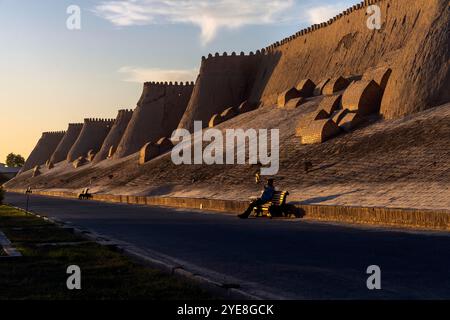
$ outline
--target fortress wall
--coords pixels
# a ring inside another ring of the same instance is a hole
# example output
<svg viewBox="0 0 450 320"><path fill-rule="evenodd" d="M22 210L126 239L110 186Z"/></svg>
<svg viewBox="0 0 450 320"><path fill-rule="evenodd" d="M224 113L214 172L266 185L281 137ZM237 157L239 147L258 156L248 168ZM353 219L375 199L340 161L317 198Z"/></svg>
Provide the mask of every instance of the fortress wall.
<svg viewBox="0 0 450 320"><path fill-rule="evenodd" d="M51 162L55 164L62 161L66 160L68 153L78 137L83 127L83 123L73 123L68 125L68 128L64 136L61 140L53 154L50 159Z"/></svg>
<svg viewBox="0 0 450 320"><path fill-rule="evenodd" d="M72 162L81 156L86 157L88 152L92 149L96 154L100 149L114 122L114 119L85 119L83 127L77 139L71 148L67 156L67 161Z"/></svg>
<svg viewBox="0 0 450 320"><path fill-rule="evenodd" d="M100 150L96 155L93 162L98 162L108 158L109 153L111 148L115 151L117 148L133 115L133 110L119 110L117 117L108 135L104 141L102 146Z"/></svg>
<svg viewBox="0 0 450 320"><path fill-rule="evenodd" d="M318 84L322 79L340 76L362 75L368 68L379 65L390 66L393 70L382 104L381 112L387 118L393 118L419 111L449 101L449 19L448 0L369 0L356 5L324 23L312 26L266 48L268 55L278 59L263 59L257 73L255 85L250 96L251 101L262 101L263 105L276 105L278 94L293 87L303 79L309 78ZM381 7L382 30L370 30L367 26L368 15L366 11L369 4L377 4Z"/></svg>
<svg viewBox="0 0 450 320"><path fill-rule="evenodd" d="M226 109L230 107L238 107L242 102L248 98L254 83L256 73L261 60L266 57L260 50L256 54L244 55L244 52L237 56L234 52L229 56L226 52L222 55L216 54L215 56L209 55L207 59L203 56L199 75L197 79L193 93L183 117L180 122L179 127L192 130L194 121L199 120L203 121L204 126L208 126L208 122L214 114L221 113Z"/></svg>
<svg viewBox="0 0 450 320"><path fill-rule="evenodd" d="M22 172L29 170L38 165L46 164L44 163L49 160L52 155L65 134L65 131L60 131L56 132L44 132L33 150L27 159L21 171Z"/></svg>
<svg viewBox="0 0 450 320"><path fill-rule="evenodd" d="M131 119L119 144L116 152L113 158L120 158L125 157L138 151L148 142L155 142L163 137L170 137L172 133L177 127L185 111L194 88L194 83L161 83L149 82L144 84L143 92Z"/></svg>
<svg viewBox="0 0 450 320"><path fill-rule="evenodd" d="M393 118L402 116L431 107L440 105L450 101L450 12L448 0L420 0L421 5L416 4L424 13L422 19L418 19L414 29L415 33L404 50L400 52L396 60L399 72L394 71L386 88L380 111L388 118ZM398 11L402 8L397 5Z"/></svg>

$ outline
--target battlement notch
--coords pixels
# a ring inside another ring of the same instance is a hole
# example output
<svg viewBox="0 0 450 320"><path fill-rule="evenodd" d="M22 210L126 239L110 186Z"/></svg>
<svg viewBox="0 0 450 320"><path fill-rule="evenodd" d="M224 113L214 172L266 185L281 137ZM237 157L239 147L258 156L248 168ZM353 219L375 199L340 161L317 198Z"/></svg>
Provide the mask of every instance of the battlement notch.
<svg viewBox="0 0 450 320"><path fill-rule="evenodd" d="M108 119L92 118L85 118L84 121L85 125L87 123L112 123L116 120L114 119Z"/></svg>
<svg viewBox="0 0 450 320"><path fill-rule="evenodd" d="M42 136L57 135L63 135L67 132L63 130L61 131L50 131L44 132L43 131Z"/></svg>

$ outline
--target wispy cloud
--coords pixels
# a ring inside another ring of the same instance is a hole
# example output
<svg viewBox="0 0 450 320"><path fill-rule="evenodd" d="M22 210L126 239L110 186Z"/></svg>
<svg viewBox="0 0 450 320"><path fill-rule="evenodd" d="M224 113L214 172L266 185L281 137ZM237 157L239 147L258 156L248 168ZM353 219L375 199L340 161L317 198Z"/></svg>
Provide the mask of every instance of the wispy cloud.
<svg viewBox="0 0 450 320"><path fill-rule="evenodd" d="M123 80L127 82L134 82L141 83L149 81L159 81L163 82L168 81L178 82L195 81L198 73L198 69L187 69L173 70L169 69L149 68L145 68L128 66L124 66L117 71L123 75Z"/></svg>
<svg viewBox="0 0 450 320"><path fill-rule="evenodd" d="M283 18L282 14L294 5L294 0L253 0L249 1L243 0L116 0L112 1L104 1L94 8L94 12L99 16L118 26L172 23L180 23L196 25L201 29L201 39L204 45L212 40L220 29L233 29L248 25L258 25L271 24L276 22L280 22Z"/></svg>
<svg viewBox="0 0 450 320"><path fill-rule="evenodd" d="M318 24L326 21L340 13L349 7L349 3L337 3L335 4L325 5L310 7L312 8L307 9L306 14L306 19L312 24Z"/></svg>

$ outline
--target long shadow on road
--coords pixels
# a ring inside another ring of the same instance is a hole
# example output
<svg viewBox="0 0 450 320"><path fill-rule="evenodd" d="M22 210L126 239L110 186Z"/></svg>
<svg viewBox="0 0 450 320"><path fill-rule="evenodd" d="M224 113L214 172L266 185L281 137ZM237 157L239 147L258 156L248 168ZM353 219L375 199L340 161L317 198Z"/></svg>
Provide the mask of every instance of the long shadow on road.
<svg viewBox="0 0 450 320"><path fill-rule="evenodd" d="M31 196L30 210L78 225L132 244L140 248L152 250L209 270L257 284L275 294L289 298L326 299L330 298L347 299L363 299L450 298L450 238L447 234L397 231L372 228L362 228L305 222L301 220L290 221L251 219L242 221L231 215L202 213L193 211L167 208L100 203L38 196ZM369 265L378 265L381 269L382 290L369 291L366 282L369 276L366 272ZM20 207L25 207L25 195L7 193L7 202Z"/></svg>

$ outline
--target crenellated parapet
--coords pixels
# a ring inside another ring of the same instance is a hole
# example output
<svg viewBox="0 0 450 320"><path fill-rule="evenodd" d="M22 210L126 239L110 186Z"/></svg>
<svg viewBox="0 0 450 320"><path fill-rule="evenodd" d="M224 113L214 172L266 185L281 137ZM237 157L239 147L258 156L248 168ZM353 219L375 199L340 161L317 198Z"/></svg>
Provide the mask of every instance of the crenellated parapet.
<svg viewBox="0 0 450 320"><path fill-rule="evenodd" d="M41 137L33 150L30 154L23 167L21 171L22 173L36 166L42 165L46 163L50 158L56 149L58 145L65 135L65 131L50 131L46 132L43 132Z"/></svg>
<svg viewBox="0 0 450 320"><path fill-rule="evenodd" d="M112 130L111 136L105 142L100 155L96 158L97 160L106 158L110 153L111 146L112 148L111 153L115 159L125 157L140 150L145 143L152 141L163 136L170 136L179 123L188 104L195 86L195 82L146 82L143 87L143 91L126 129L123 134L118 134L119 130ZM120 141L116 138L120 136Z"/></svg>
<svg viewBox="0 0 450 320"><path fill-rule="evenodd" d="M85 123L69 123L68 128L60 142L50 158L49 157L51 163L55 164L65 160L70 149L73 145L78 137Z"/></svg>
<svg viewBox="0 0 450 320"><path fill-rule="evenodd" d="M262 101L263 106L276 105L279 94L293 87L302 79L308 78L317 83L337 77L351 78L363 74L369 69L378 68L391 69L392 76L386 86L381 105L380 112L383 117L390 119L406 115L448 102L450 95L448 88L449 71L448 58L448 23L449 19L448 0L368 0L359 3L343 11L327 21L309 26L293 35L271 45L267 49L272 53L261 64L257 77L258 81L251 93L250 101ZM381 17L381 29L367 27L368 20L372 15L372 10L368 8L374 5L379 6Z"/></svg>
<svg viewBox="0 0 450 320"><path fill-rule="evenodd" d="M240 57L245 59L246 58L254 57L268 54L265 48L262 49L255 52L251 51L247 54L243 52L238 53L234 52L230 54L226 52L224 52L221 54L217 52L214 55L210 53L208 56L202 56L202 64L203 62L212 61L217 61L217 60L221 61L225 61L230 60L233 58Z"/></svg>
<svg viewBox="0 0 450 320"><path fill-rule="evenodd" d="M111 123L115 121L115 119L109 119L93 118L85 118L84 121L86 123Z"/></svg>
<svg viewBox="0 0 450 320"><path fill-rule="evenodd" d="M69 123L68 127L71 128L77 128L77 127L81 128L84 124L85 123Z"/></svg>
<svg viewBox="0 0 450 320"><path fill-rule="evenodd" d="M166 81L164 82L145 82L144 85L146 87L154 87L158 86L163 87L182 87L180 88L187 87L192 87L196 84L192 81L180 82L174 81L176 82L170 82Z"/></svg>
<svg viewBox="0 0 450 320"><path fill-rule="evenodd" d="M43 136L60 135L63 135L67 132L62 130L60 131L53 131L43 132L42 135Z"/></svg>
<svg viewBox="0 0 450 320"><path fill-rule="evenodd" d="M341 13L337 14L335 17L331 18L327 21L318 24L314 24L306 28L299 31L292 35L274 43L261 50L264 50L266 54L267 54L281 46L282 46L300 37L306 36L311 33L329 26L343 18L357 11L365 9L370 6L382 2L386 0L366 0L359 3L345 10Z"/></svg>
<svg viewBox="0 0 450 320"><path fill-rule="evenodd" d="M227 52L211 54L202 57L201 62L200 71L200 75L207 73L219 73L236 72L234 71L241 68L244 73L248 73L245 71L251 68L252 72L267 55L266 49L262 50L258 50L255 52L252 51L248 53L240 52L241 53L232 52L231 54Z"/></svg>
<svg viewBox="0 0 450 320"><path fill-rule="evenodd" d="M116 125L121 122L126 121L128 124L129 120L132 118L134 111L135 110L129 109L119 109L118 112L116 119L114 121L114 125Z"/></svg>
<svg viewBox="0 0 450 320"><path fill-rule="evenodd" d="M118 111L118 115L116 119L116 120L120 117L128 116L129 115L131 116L133 114L133 110L131 109L121 109Z"/></svg>
<svg viewBox="0 0 450 320"><path fill-rule="evenodd" d="M84 118L84 124L76 140L71 147L68 153L66 158L68 162L72 162L81 157L87 157L90 150L95 155L100 149L105 139L112 127L116 119Z"/></svg>
<svg viewBox="0 0 450 320"><path fill-rule="evenodd" d="M195 86L195 82L171 82L168 81L164 82L145 82L143 86L143 90L140 98L137 104L137 107L144 106L149 106L153 102L163 97L187 96L188 100Z"/></svg>
<svg viewBox="0 0 450 320"><path fill-rule="evenodd" d="M205 127L213 115L219 113L228 108L232 107L237 108L243 101L248 100L256 79L257 73L264 60L271 60L265 49L246 54L242 52L238 54L236 52L228 53L229 52L210 54L206 57L202 57L200 72L193 93L186 110L178 126L192 132L194 121L202 121Z"/></svg>
<svg viewBox="0 0 450 320"><path fill-rule="evenodd" d="M112 127L104 141L99 151L95 156L93 160L95 163L112 157L116 151L123 136L134 114L134 110L128 109L122 109L118 111L118 114Z"/></svg>

